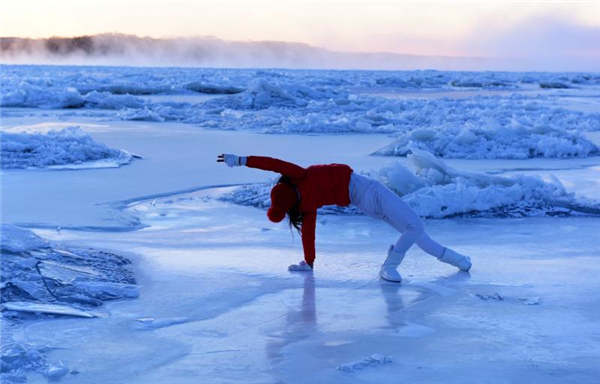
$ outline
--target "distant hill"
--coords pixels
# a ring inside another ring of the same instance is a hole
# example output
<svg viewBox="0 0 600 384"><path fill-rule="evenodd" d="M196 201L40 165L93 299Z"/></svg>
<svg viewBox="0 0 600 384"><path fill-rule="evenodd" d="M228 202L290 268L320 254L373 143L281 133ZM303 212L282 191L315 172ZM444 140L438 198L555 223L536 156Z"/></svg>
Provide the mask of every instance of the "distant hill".
<svg viewBox="0 0 600 384"><path fill-rule="evenodd" d="M139 65L166 66L254 67L312 68L317 69L422 69L426 68L451 70L456 69L481 69L490 66L489 60L483 58L463 57L428 56L380 52L381 53L358 53L333 51L301 43L270 41L227 41L212 37L174 38L161 39L121 34L101 34L95 35L63 38L57 37L38 39L7 37L0 37L0 63L33 64Z"/></svg>

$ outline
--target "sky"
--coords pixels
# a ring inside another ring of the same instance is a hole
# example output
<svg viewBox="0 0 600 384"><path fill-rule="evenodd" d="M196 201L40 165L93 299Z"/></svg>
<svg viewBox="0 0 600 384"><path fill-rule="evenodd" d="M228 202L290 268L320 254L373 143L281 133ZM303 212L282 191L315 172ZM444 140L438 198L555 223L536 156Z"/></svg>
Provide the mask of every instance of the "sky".
<svg viewBox="0 0 600 384"><path fill-rule="evenodd" d="M481 0L477 1L455 0L420 1L346 0L295 1L291 0L220 0L216 1L170 0L5 0L0 18L0 36L32 37L69 36L114 32L155 37L212 36L227 40L246 41L272 40L304 43L337 51L368 52L390 52L426 55L469 56L485 57L526 56L547 57L550 61L555 55L600 59L600 0L576 1L519 1Z"/></svg>

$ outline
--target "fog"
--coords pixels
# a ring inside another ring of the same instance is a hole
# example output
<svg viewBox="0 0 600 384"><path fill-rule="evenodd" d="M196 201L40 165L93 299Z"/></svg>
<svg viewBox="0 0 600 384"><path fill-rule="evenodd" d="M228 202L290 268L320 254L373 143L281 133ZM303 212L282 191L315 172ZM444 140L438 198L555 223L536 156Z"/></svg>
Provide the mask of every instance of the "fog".
<svg viewBox="0 0 600 384"><path fill-rule="evenodd" d="M28 64L119 65L235 67L266 67L332 69L410 69L427 68L450 69L474 69L484 67L485 61L477 58L409 55L390 53L354 53L333 51L300 43L269 41L250 42L228 41L210 37L167 38L160 39L118 34L101 34L69 38L27 39L17 38L1 38L0 43L0 59L3 63Z"/></svg>
<svg viewBox="0 0 600 384"><path fill-rule="evenodd" d="M487 20L478 26L470 33L469 37L459 44L460 50L469 52L489 58L490 62L500 64L501 69L527 70L592 71L600 71L600 27L581 25L565 16L548 14L531 17L514 24L506 24L501 19L494 22Z"/></svg>
<svg viewBox="0 0 600 384"><path fill-rule="evenodd" d="M494 70L539 71L600 71L600 27L580 25L564 17L555 15L537 16L512 24L506 23L499 19L495 21L485 20L471 30L462 40L453 42L440 40L430 42L432 48L453 46L455 52L465 52L464 56L437 56L382 52L341 52L302 43L274 41L231 41L210 37L152 38L121 34L104 34L65 38L30 39L4 37L0 39L0 62L11 64L127 65L144 66L259 67L334 69L387 69Z"/></svg>

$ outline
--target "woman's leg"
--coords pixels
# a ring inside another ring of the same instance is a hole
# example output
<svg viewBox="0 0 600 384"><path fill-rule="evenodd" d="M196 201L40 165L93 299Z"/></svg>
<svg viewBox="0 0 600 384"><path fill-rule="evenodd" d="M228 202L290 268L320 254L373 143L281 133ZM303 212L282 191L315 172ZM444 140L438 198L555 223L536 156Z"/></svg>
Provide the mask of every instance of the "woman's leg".
<svg viewBox="0 0 600 384"><path fill-rule="evenodd" d="M431 255L437 258L439 258L443 255L445 248L440 244L435 241L424 231L422 235L419 239L417 239L416 243L422 250Z"/></svg>
<svg viewBox="0 0 600 384"><path fill-rule="evenodd" d="M399 196L387 188L382 183L377 183L374 189L377 197L379 216L385 221L399 231L401 235L394 246L394 251L404 253L416 242L418 243L426 235L424 231L424 225L419 217L405 202L401 200Z"/></svg>
<svg viewBox="0 0 600 384"><path fill-rule="evenodd" d="M425 252L437 258L441 261L452 265L464 271L468 271L471 267L471 263L469 258L441 245L429 237L419 216L396 194L381 184L376 187L382 218L400 232L403 233L393 247L393 252L397 252L402 254L400 261L402 260L406 251L415 243Z"/></svg>
<svg viewBox="0 0 600 384"><path fill-rule="evenodd" d="M351 202L368 215L382 219L387 222L402 234L395 244L389 249L387 258L382 266L380 274L384 279L394 281L401 281L401 277L396 269L402 261L407 250L416 242L421 249L442 261L450 263L464 270L470 269L470 261L462 255L458 258L454 257L456 253L444 247L430 238L425 232L423 223L419 216L396 194L379 182L352 173L349 191ZM467 260L458 266L455 261L462 261Z"/></svg>

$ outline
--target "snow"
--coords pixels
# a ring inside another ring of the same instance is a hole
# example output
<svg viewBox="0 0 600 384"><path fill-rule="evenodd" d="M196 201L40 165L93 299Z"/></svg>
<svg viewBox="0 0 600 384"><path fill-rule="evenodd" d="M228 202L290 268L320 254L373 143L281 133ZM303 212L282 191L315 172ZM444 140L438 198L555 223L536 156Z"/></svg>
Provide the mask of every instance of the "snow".
<svg viewBox="0 0 600 384"><path fill-rule="evenodd" d="M78 125L96 142L145 154L144 160L119 168L50 171L46 169L2 169L2 374L1 382L142 383L246 382L253 383L379 383L388 381L463 383L491 382L596 383L600 372L596 363L600 359L598 312L600 160L586 143L599 144L598 74L410 71L406 72L247 70L99 67L1 67L1 93L37 88L25 106L2 106L2 132L37 135ZM269 187L276 178L274 174L242 167L230 169L214 161L217 153L281 157L304 166L333 162L348 163L355 171L383 181L423 215L427 232L437 241L471 257L474 265L469 273L461 272L412 247L400 267L403 284L383 283L377 276L387 248L399 237L395 228L350 209L327 207L318 216L315 271L309 274L288 273L287 266L302 259L301 242L285 223L273 224L265 218ZM442 141L463 131L472 133L485 147L430 146L428 140L413 140L411 152L399 157L369 155L408 134ZM85 103L77 108L61 108L61 95L67 87L75 88ZM185 86L192 83L220 93L207 97ZM545 82L561 82L570 88L541 88ZM95 318L73 316L80 311ZM243 91L228 94L229 86Z"/></svg>
<svg viewBox="0 0 600 384"><path fill-rule="evenodd" d="M58 130L54 130L44 133L25 133L1 132L1 164L3 169L28 168L52 168L56 169L75 168L89 168L118 167L132 161L132 155L122 150L113 149L95 141L79 127L73 126Z"/></svg>

